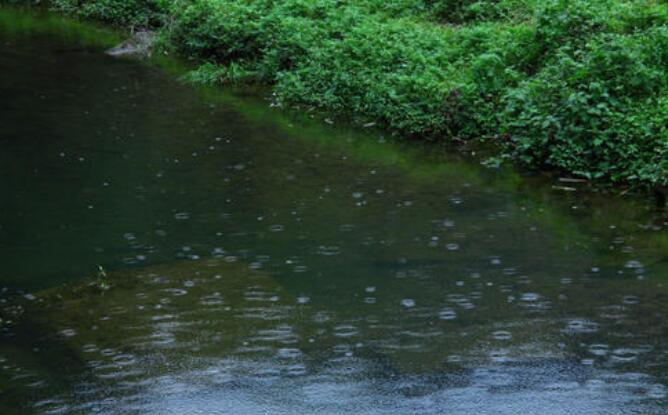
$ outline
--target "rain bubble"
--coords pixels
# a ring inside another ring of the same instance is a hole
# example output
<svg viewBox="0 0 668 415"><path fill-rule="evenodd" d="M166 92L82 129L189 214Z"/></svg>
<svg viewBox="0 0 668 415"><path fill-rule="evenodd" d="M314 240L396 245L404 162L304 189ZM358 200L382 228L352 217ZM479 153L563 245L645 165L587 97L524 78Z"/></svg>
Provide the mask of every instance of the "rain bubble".
<svg viewBox="0 0 668 415"><path fill-rule="evenodd" d="M297 298L297 303L300 304L308 304L306 303L310 302L310 298L306 296L301 296Z"/></svg>
<svg viewBox="0 0 668 415"><path fill-rule="evenodd" d="M73 329L68 328L61 331L61 334L66 337L72 337L76 335L77 334L75 330Z"/></svg>
<svg viewBox="0 0 668 415"><path fill-rule="evenodd" d="M442 310L439 313L439 319L444 320L452 320L456 318L457 316L456 312L453 309L447 308Z"/></svg>
<svg viewBox="0 0 668 415"><path fill-rule="evenodd" d="M512 339L512 335L509 331L500 330L492 333L492 338L496 340L506 341Z"/></svg>
<svg viewBox="0 0 668 415"><path fill-rule="evenodd" d="M534 293L524 293L520 298L521 301L532 302L539 300L541 298L540 294Z"/></svg>

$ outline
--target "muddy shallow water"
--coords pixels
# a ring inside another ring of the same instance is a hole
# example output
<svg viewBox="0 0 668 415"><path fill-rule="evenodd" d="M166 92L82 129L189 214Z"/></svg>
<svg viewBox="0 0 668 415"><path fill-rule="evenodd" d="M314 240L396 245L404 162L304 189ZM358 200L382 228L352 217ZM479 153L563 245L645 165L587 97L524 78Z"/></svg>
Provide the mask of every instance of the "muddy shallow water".
<svg viewBox="0 0 668 415"><path fill-rule="evenodd" d="M66 21L35 32L25 23L20 30L0 30L0 122L0 260L0 409L2 413L207 414L310 413L415 414L662 414L668 412L668 243L665 216L648 201L556 190L540 180L520 177L516 172L489 170L432 147L394 143L382 134L333 126L270 109L266 101L223 91L193 90L158 67L104 56L102 46L64 32Z"/></svg>

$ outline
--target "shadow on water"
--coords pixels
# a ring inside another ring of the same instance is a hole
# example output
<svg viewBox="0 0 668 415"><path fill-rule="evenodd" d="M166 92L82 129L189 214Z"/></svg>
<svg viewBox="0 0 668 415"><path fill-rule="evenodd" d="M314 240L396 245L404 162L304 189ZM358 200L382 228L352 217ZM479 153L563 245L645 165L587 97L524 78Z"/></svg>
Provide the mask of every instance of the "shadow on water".
<svg viewBox="0 0 668 415"><path fill-rule="evenodd" d="M432 145L427 150L415 144L391 142L382 133L323 125L302 114L286 115L259 99L218 90L194 90L178 83L163 70L137 62L113 59L100 53L114 37L65 20L0 11L0 94L10 98L0 103L0 194L0 331L0 408L3 413L235 413L337 413L660 414L667 410L666 391L668 236L665 220L649 200L617 200L592 192L564 192L510 170L488 170ZM103 293L86 285L101 264L115 287Z"/></svg>

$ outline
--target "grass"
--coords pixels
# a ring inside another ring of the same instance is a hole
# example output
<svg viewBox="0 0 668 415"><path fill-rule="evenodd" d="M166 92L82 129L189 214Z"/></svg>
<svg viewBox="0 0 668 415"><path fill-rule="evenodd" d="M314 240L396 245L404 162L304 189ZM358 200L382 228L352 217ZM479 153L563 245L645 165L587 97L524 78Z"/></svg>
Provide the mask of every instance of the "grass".
<svg viewBox="0 0 668 415"><path fill-rule="evenodd" d="M668 185L668 3L657 0L283 0L49 0L52 9L123 26L146 26L160 30L160 48L200 64L187 78L196 83L258 83L272 86L275 105L304 105L327 112L357 116L405 136L461 142L485 142L498 150L490 165L509 159L533 168L554 170L603 183L645 188Z"/></svg>

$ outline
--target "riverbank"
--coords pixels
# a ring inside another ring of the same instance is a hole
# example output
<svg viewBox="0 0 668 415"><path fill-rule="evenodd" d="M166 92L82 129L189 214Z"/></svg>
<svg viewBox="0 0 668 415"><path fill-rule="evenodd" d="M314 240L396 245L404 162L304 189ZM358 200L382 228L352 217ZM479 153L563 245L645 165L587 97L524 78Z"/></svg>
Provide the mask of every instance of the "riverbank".
<svg viewBox="0 0 668 415"><path fill-rule="evenodd" d="M0 141L0 241L3 257L0 275L0 411L3 415L106 413L176 414L191 413L453 414L488 413L665 414L668 403L668 351L667 219L644 200L609 196L599 192L565 192L546 186L542 178L508 168L488 169L439 144L384 139L385 132L356 127L332 117L333 125L309 119L313 113L274 109L251 88L189 87L176 79L184 72L160 63L115 58L103 53L119 41L111 30L59 16L0 8L1 92L7 98L0 109L3 132Z"/></svg>
<svg viewBox="0 0 668 415"><path fill-rule="evenodd" d="M200 0L188 3L178 0L148 1L94 0L82 4L69 0L50 0L51 9L126 27L149 27L160 31L159 49L201 64L189 77L191 81L209 83L259 83L273 86L273 104L361 117L360 124L377 125L403 136L466 143L483 143L496 149L495 156L483 161L493 166L509 159L531 168L553 170L600 183L651 189L668 185L668 27L668 6L650 0L630 2L621 0L565 1L504 0L497 2L396 0L392 1L266 1Z"/></svg>

